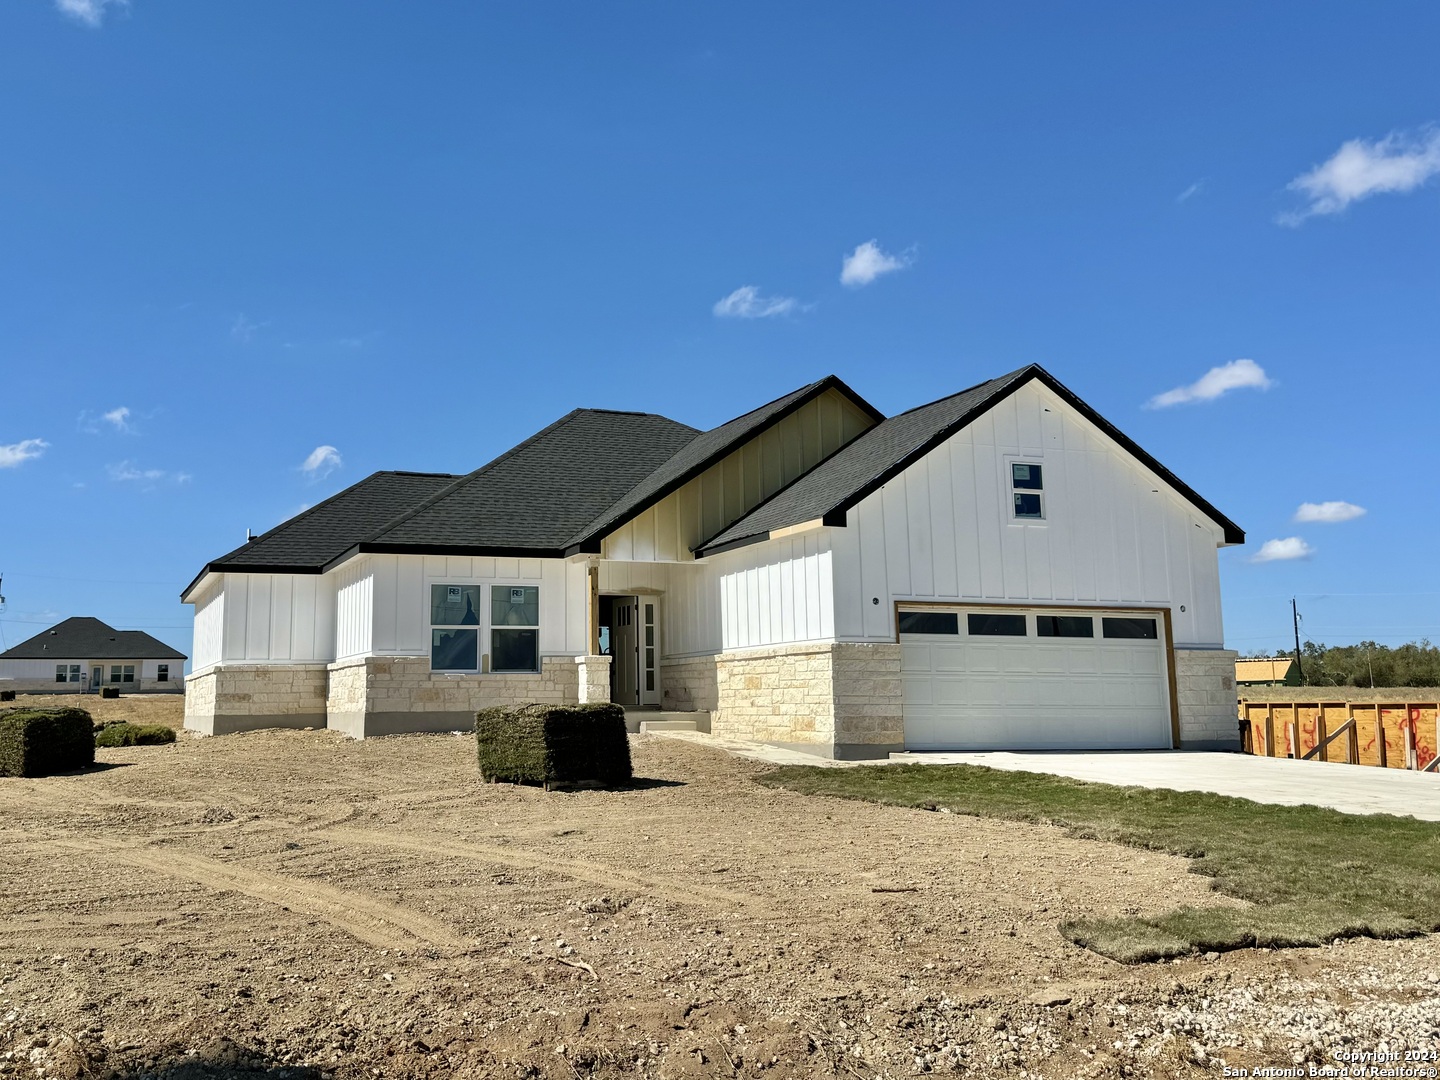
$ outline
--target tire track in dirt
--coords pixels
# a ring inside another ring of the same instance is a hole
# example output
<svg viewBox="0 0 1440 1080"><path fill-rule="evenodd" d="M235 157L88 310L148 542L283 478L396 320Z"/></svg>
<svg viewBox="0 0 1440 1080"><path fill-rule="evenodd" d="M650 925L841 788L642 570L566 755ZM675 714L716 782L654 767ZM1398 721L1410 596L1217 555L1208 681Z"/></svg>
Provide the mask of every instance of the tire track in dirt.
<svg viewBox="0 0 1440 1080"><path fill-rule="evenodd" d="M706 908L740 908L755 916L773 915L766 901L754 895L710 887L684 884L621 870L604 864L519 850L508 846L446 840L390 831L336 828L317 834L342 844L381 847L555 873L610 888L624 888L659 898Z"/></svg>
<svg viewBox="0 0 1440 1080"><path fill-rule="evenodd" d="M196 883L217 892L232 891L297 912L313 915L365 942L383 948L410 949L423 944L454 950L468 950L474 943L434 920L404 908L332 886L171 850L127 847L96 840L57 840L54 847L111 859L151 872Z"/></svg>

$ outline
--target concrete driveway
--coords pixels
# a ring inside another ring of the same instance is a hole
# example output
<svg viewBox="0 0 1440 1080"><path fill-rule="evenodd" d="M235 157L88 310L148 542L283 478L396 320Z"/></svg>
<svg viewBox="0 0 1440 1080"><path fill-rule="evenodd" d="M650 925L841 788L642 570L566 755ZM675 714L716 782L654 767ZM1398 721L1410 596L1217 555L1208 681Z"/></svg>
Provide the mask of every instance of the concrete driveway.
<svg viewBox="0 0 1440 1080"><path fill-rule="evenodd" d="M1236 753L1167 751L896 753L885 759L862 761L833 761L794 750L700 733L679 731L656 733L695 742L771 764L846 767L905 763L982 765L997 769L1046 773L1114 785L1204 791L1279 805L1318 805L1353 814L1386 813L1440 822L1440 775L1311 761L1265 758Z"/></svg>
<svg viewBox="0 0 1440 1080"><path fill-rule="evenodd" d="M1046 773L1117 785L1204 791L1281 805L1318 805L1353 814L1386 813L1440 822L1440 775L1321 762L1257 757L1238 753L1172 751L1044 752L912 753L891 755L890 762L985 765L991 768Z"/></svg>

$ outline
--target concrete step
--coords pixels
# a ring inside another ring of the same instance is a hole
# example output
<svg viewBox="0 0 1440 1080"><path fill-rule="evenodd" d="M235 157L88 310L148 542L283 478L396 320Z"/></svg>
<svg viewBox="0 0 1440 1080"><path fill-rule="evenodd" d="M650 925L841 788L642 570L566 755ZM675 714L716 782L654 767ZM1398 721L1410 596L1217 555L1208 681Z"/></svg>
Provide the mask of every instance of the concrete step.
<svg viewBox="0 0 1440 1080"><path fill-rule="evenodd" d="M639 721L639 733L649 733L663 731L698 731L698 726L694 720L647 720Z"/></svg>
<svg viewBox="0 0 1440 1080"><path fill-rule="evenodd" d="M626 710L626 729L633 732L680 731L697 731L708 732L710 728L710 714L706 711L665 711L650 709L642 710L630 708Z"/></svg>

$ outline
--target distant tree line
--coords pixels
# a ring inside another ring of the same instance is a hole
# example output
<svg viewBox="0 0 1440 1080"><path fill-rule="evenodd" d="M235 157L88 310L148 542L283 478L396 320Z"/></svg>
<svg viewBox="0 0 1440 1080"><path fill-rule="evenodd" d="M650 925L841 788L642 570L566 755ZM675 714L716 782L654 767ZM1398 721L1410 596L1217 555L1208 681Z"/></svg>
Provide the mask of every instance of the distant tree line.
<svg viewBox="0 0 1440 1080"><path fill-rule="evenodd" d="M1440 649L1426 639L1391 648L1368 640L1349 646L1330 646L1309 641L1303 643L1301 655L1305 685L1318 686L1393 687L1440 687ZM1293 657L1293 650L1276 650L1274 657Z"/></svg>

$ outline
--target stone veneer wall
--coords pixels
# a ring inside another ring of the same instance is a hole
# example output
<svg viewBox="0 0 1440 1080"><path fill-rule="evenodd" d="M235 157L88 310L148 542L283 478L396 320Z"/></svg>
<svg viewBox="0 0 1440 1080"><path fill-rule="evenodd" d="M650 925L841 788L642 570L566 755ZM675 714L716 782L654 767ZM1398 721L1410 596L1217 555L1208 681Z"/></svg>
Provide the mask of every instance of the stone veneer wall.
<svg viewBox="0 0 1440 1080"><path fill-rule="evenodd" d="M886 757L889 753L904 750L905 737L902 711L901 646L897 643L836 643L832 655L832 676L834 692L835 757L847 759Z"/></svg>
<svg viewBox="0 0 1440 1080"><path fill-rule="evenodd" d="M662 693L662 709L676 711L693 711L714 712L718 704L717 671L717 656L707 656L670 659L662 657L659 674Z"/></svg>
<svg viewBox="0 0 1440 1080"><path fill-rule="evenodd" d="M1181 744L1182 749L1240 750L1237 695L1234 676L1237 653L1230 650L1189 650L1177 648L1175 652L1177 695Z"/></svg>
<svg viewBox="0 0 1440 1080"><path fill-rule="evenodd" d="M727 652L715 657L716 705L712 711L711 732L718 735L792 746L822 755L848 759L882 757L904 746L901 706L900 651L898 644L811 643Z"/></svg>
<svg viewBox="0 0 1440 1080"><path fill-rule="evenodd" d="M230 733L259 728L286 727L326 727L326 666L322 664L216 666L185 678L185 728L205 735Z"/></svg>
<svg viewBox="0 0 1440 1080"><path fill-rule="evenodd" d="M329 664L328 726L356 738L397 733L471 730L477 710L498 705L529 703L567 704L579 701L579 667L574 656L543 657L540 673L453 675L431 672L428 657L369 657Z"/></svg>

